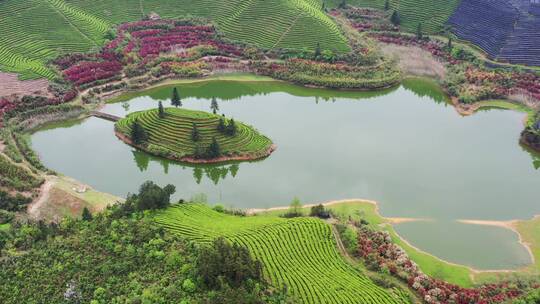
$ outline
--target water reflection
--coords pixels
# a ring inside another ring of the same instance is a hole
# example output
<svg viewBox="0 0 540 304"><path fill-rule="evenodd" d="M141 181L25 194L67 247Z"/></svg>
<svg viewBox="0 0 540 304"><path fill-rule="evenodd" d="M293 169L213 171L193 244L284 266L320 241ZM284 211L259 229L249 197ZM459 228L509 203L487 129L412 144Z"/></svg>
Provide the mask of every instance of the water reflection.
<svg viewBox="0 0 540 304"><path fill-rule="evenodd" d="M153 156L138 150L132 150L133 158L140 172L144 172L148 170L150 162L155 162L161 166L164 174L169 174L170 166L174 166L183 170L192 170L194 181L200 185L204 177L208 178L216 186L221 180L225 180L229 175L231 179L237 176L240 166L240 162L234 162L215 164L191 164L176 162L163 158Z"/></svg>
<svg viewBox="0 0 540 304"><path fill-rule="evenodd" d="M51 128L32 135L33 145L46 166L90 185L99 190L122 196L133 191L147 179L162 185L173 184L177 186L179 198L188 198L198 193L205 193L210 203L220 203L240 208L263 208L286 205L296 196L306 203L348 198L365 198L379 201L381 213L386 216L431 218L438 230L426 226L404 227L399 231L417 246L439 253L441 257L483 267L514 267L523 252L515 248L516 236L499 231L474 233L477 228L443 223L461 219L505 220L530 217L540 212L538 203L540 175L540 159L537 154L526 153L518 144L523 124L523 114L511 111L496 110L463 117L445 103L444 94L432 83L418 83L406 81L403 87L375 93L330 91L306 89L278 83L237 83L221 81L178 86L184 108L210 111L212 96L219 100L220 112L254 126L275 142L279 149L265 160L252 163L209 165L188 165L150 156L127 145L115 137L113 123L93 118L67 128ZM173 87L166 87L125 97L129 104L116 103L107 105L102 111L119 116L130 112L156 107L159 98L168 106ZM497 253L497 259L487 259L482 263L476 258L458 255L466 251L477 238L484 238L478 249L479 256ZM445 237L452 238L452 252L440 243Z"/></svg>

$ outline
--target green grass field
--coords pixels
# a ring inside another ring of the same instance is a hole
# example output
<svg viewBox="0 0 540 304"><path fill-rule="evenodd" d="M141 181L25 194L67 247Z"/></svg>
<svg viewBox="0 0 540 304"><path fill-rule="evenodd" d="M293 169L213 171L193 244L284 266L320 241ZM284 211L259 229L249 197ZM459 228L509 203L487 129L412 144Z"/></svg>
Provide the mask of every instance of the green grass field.
<svg viewBox="0 0 540 304"><path fill-rule="evenodd" d="M422 23L423 30L428 33L435 33L441 31L451 15L457 7L460 1L458 0L390 0L390 6L391 10L396 10L400 13L402 29L413 32L416 31L418 23ZM346 3L353 6L364 7L370 7L380 9L384 9L386 0L348 0ZM340 0L331 0L333 5L339 4Z"/></svg>
<svg viewBox="0 0 540 304"><path fill-rule="evenodd" d="M158 213L155 217L156 222L172 232L199 243L209 243L215 238L222 236L232 241L246 246L255 257L263 262L265 275L274 284L282 287L286 285L292 294L302 303L409 303L403 294L397 291L384 289L377 286L355 267L344 260L337 249L330 225L316 218L306 218L286 219L268 215L240 217L219 213L204 205L192 204L185 204L172 207Z"/></svg>
<svg viewBox="0 0 540 304"><path fill-rule="evenodd" d="M349 49L346 40L335 23L323 13L321 0L146 0L98 0L94 1L78 0L2 0L0 6L0 70L20 73L22 79L44 78L52 78L56 75L45 63L61 54L76 52L86 52L96 49L104 43L104 35L113 26L124 22L140 20L143 16L151 12L156 12L163 18L179 18L187 16L199 16L211 19L228 38L268 48L274 47L293 48L299 49L305 47L314 49L319 42L322 48L345 52Z"/></svg>
<svg viewBox="0 0 540 304"><path fill-rule="evenodd" d="M139 121L147 132L149 137L148 143L171 151L180 156L189 156L193 155L197 145L204 149L209 146L215 136L223 154L229 154L234 155L245 154L257 156L265 154L272 144L271 140L257 132L253 128L236 121L237 129L237 134L233 136L226 135L216 130L221 116L205 112L178 108L165 108L166 117L160 118L157 109L132 113L125 118L117 122L116 126L118 131L129 136L131 133L131 127L136 118ZM200 141L194 142L191 137L194 123L200 132Z"/></svg>

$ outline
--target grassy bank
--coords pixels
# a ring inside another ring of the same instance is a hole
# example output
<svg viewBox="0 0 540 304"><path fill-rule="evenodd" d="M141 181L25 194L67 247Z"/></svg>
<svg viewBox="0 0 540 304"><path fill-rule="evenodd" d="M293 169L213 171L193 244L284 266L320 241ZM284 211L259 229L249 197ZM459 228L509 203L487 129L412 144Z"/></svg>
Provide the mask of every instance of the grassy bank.
<svg viewBox="0 0 540 304"><path fill-rule="evenodd" d="M365 99L379 96L387 94L395 90L397 86L393 88L370 91L336 90L317 88L308 88L283 81L264 76L260 76L249 73L233 73L216 75L203 78L187 79L170 79L151 86L141 91L127 92L107 100L107 103L115 103L127 101L140 96L150 96L154 99L159 100L167 100L171 97L170 92L177 85L183 98L188 98L192 97L209 99L213 97L223 100L232 100L246 95L250 96L275 92L284 92L295 96L319 98L322 100L331 100L335 98Z"/></svg>
<svg viewBox="0 0 540 304"><path fill-rule="evenodd" d="M487 110L494 109L500 109L511 110L521 112L527 114L526 124L527 126L534 123L535 111L532 109L524 105L513 102L506 100L489 100L487 101L482 101L477 103L478 107L477 111Z"/></svg>

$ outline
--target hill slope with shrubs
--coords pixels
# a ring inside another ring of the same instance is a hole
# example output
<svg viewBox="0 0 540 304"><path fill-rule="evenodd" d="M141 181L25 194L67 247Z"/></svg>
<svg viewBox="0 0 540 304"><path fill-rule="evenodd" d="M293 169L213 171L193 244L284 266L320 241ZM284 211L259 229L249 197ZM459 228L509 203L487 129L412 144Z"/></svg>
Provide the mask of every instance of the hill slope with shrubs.
<svg viewBox="0 0 540 304"><path fill-rule="evenodd" d="M77 52L88 52L102 46L109 37L108 32L113 26L125 22L139 20L153 12L164 18L176 18L189 15L211 19L228 38L268 48L314 49L319 42L322 48L337 51L347 51L349 47L337 26L322 10L322 1L297 0L293 1L281 0L254 1L228 0L175 1L171 0L125 0L121 1L103 0L92 1L76 0L31 0L25 1L5 0L0 3L0 70L19 73L23 79L38 78L54 78L54 72L45 64L60 55Z"/></svg>
<svg viewBox="0 0 540 304"><path fill-rule="evenodd" d="M170 195L176 190L170 185L162 188L149 181L142 185L138 194L129 196L125 204L111 207L101 214L93 216L85 208L80 219L66 219L58 224L28 223L18 222L8 231L0 231L0 302L5 304L16 303L89 303L93 304L118 303L248 303L253 304L276 303L284 304L290 303L287 296L271 287L262 277L263 265L250 256L246 248L231 244L220 238L204 246L196 246L156 226L144 211L165 208L170 204Z"/></svg>

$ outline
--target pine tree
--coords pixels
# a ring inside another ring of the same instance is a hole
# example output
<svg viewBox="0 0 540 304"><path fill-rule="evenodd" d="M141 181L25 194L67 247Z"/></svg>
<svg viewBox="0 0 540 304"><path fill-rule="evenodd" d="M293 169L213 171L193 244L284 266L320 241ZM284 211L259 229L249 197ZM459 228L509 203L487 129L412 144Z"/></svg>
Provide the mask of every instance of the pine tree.
<svg viewBox="0 0 540 304"><path fill-rule="evenodd" d="M182 105L181 99L178 91L176 87L173 90L171 101L171 104L176 107L181 107Z"/></svg>
<svg viewBox="0 0 540 304"><path fill-rule="evenodd" d="M295 197L291 203L288 212L284 215L287 217L295 217L302 216L302 205L299 199Z"/></svg>
<svg viewBox="0 0 540 304"><path fill-rule="evenodd" d="M131 130L131 138L133 142L134 143L138 145L148 140L148 136L146 132L143 127L138 120L136 118L132 125Z"/></svg>
<svg viewBox="0 0 540 304"><path fill-rule="evenodd" d="M391 21L393 25L398 26L400 25L400 21L401 22L399 13L396 11L394 11L391 16Z"/></svg>
<svg viewBox="0 0 540 304"><path fill-rule="evenodd" d="M423 33L422 27L422 23L418 23L417 28L416 35L417 39L422 40L424 38Z"/></svg>
<svg viewBox="0 0 540 304"><path fill-rule="evenodd" d="M196 142L200 140L200 134L196 124L194 123L193 122L192 129L192 135L191 133L192 139L195 143Z"/></svg>
<svg viewBox="0 0 540 304"><path fill-rule="evenodd" d="M450 50L452 50L453 46L452 42L452 38L450 35L448 38L447 48Z"/></svg>
<svg viewBox="0 0 540 304"><path fill-rule="evenodd" d="M314 55L314 59L317 59L321 57L321 52L322 54L321 49L319 41L316 46Z"/></svg>
<svg viewBox="0 0 540 304"><path fill-rule="evenodd" d="M390 6L389 0L386 0L385 3L384 10L387 11L389 10Z"/></svg>
<svg viewBox="0 0 540 304"><path fill-rule="evenodd" d="M199 144L196 144L194 151L194 157L198 159L201 158L205 157L204 156L203 150ZM200 183L200 179L199 181L196 183Z"/></svg>
<svg viewBox="0 0 540 304"><path fill-rule="evenodd" d="M221 116L218 124L217 129L217 130L222 133L224 133L226 129L226 125L225 124L223 116L222 118Z"/></svg>
<svg viewBox="0 0 540 304"><path fill-rule="evenodd" d="M339 5L339 8L345 8L347 4L346 5L346 0L342 0Z"/></svg>
<svg viewBox="0 0 540 304"><path fill-rule="evenodd" d="M93 217L91 213L87 207L84 207L84 208L82 212L82 220L87 221L91 221Z"/></svg>
<svg viewBox="0 0 540 304"><path fill-rule="evenodd" d="M226 130L226 134L230 136L232 136L236 135L237 131L237 127L235 122L234 119L231 119L228 124Z"/></svg>
<svg viewBox="0 0 540 304"><path fill-rule="evenodd" d="M160 101L159 100L158 107L158 114L160 118L164 118L165 117L165 113L162 102Z"/></svg>
<svg viewBox="0 0 540 304"><path fill-rule="evenodd" d="M211 104L211 109L215 115L216 114L219 110L219 106L216 98L214 97L212 97Z"/></svg>
<svg viewBox="0 0 540 304"><path fill-rule="evenodd" d="M207 157L210 158L216 158L220 156L221 154L220 146L215 137L213 137L212 142L209 147L207 153Z"/></svg>

